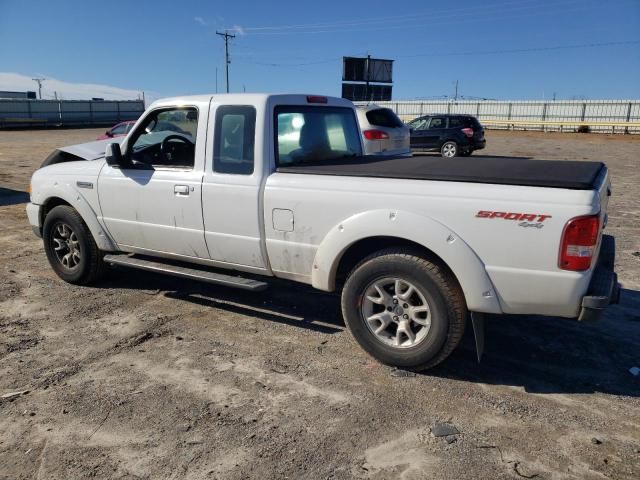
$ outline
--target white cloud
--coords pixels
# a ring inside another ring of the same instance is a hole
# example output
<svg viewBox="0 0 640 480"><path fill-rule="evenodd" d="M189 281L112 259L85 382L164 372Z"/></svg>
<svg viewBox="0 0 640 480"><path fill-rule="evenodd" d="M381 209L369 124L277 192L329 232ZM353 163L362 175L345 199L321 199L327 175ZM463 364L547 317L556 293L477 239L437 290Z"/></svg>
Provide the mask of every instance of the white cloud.
<svg viewBox="0 0 640 480"><path fill-rule="evenodd" d="M124 89L107 85L93 84L74 83L62 81L39 74L36 76L47 78L42 84L42 99L53 99L56 91L58 98L73 100L80 99L89 99L93 97L103 98L107 100L134 100L142 97L142 92L134 90ZM5 72L7 73L0 72L0 90L15 91L38 91L38 85L31 79L35 76L28 76L15 73ZM148 103L158 96L155 92L145 92L147 103Z"/></svg>
<svg viewBox="0 0 640 480"><path fill-rule="evenodd" d="M232 29L230 30L241 36L245 35L245 31L243 27L239 25L234 25Z"/></svg>
<svg viewBox="0 0 640 480"><path fill-rule="evenodd" d="M195 18L194 16L194 21L199 24L205 27L209 25L208 24L202 17L196 16Z"/></svg>

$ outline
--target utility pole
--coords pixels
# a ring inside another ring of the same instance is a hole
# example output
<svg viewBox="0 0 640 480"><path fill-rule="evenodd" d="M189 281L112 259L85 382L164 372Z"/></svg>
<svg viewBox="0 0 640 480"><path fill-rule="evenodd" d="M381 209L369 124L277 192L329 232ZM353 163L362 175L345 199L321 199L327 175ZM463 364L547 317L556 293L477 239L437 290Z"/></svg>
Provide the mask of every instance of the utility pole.
<svg viewBox="0 0 640 480"><path fill-rule="evenodd" d="M370 65L371 55L369 54L367 55L366 72L366 81L365 98L369 98L369 102L373 102L373 95L371 91L370 93L370 88L369 84L370 80Z"/></svg>
<svg viewBox="0 0 640 480"><path fill-rule="evenodd" d="M42 82L46 80L45 78L32 78L32 80L36 82L38 84L39 98L40 99L42 99L41 88L42 90Z"/></svg>
<svg viewBox="0 0 640 480"><path fill-rule="evenodd" d="M235 35L230 34L226 31L223 33L216 31L216 34L224 38L225 46L225 56L226 78L226 92L229 93L229 67L230 61L229 56L228 43L230 38L235 38Z"/></svg>

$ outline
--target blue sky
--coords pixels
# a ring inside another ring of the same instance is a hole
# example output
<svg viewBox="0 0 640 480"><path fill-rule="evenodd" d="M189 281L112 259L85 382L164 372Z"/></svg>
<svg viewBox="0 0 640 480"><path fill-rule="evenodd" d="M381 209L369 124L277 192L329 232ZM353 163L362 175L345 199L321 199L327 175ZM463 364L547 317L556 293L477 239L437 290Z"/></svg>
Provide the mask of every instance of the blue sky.
<svg viewBox="0 0 640 480"><path fill-rule="evenodd" d="M69 82L105 84L127 89L146 90L158 96L215 92L217 66L219 91L224 89L224 43L214 32L226 28L237 35L231 42L231 91L306 92L340 95L342 55L394 58L394 100L452 95L456 79L462 96L514 99L566 98L640 98L640 0L521 0L395 1L360 0L288 1L140 1L102 0L34 1L0 0L0 71L52 77Z"/></svg>

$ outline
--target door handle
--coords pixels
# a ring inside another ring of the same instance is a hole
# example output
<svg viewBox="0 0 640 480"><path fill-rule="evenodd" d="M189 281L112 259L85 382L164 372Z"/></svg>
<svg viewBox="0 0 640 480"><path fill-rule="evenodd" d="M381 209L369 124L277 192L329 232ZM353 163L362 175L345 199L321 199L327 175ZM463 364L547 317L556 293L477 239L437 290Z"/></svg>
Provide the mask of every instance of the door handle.
<svg viewBox="0 0 640 480"><path fill-rule="evenodd" d="M189 186L187 185L174 185L174 193L177 195L189 195Z"/></svg>

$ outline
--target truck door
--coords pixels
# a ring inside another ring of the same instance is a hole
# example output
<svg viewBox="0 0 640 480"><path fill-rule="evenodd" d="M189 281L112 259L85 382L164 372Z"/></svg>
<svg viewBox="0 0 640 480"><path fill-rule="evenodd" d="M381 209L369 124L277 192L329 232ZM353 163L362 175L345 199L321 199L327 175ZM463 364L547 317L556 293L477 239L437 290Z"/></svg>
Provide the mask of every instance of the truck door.
<svg viewBox="0 0 640 480"><path fill-rule="evenodd" d="M207 148L207 158L202 187L202 196L205 236L210 258L229 267L236 265L243 270L264 272L267 268L261 248L261 235L263 220L261 213L261 200L260 195L263 172L256 166L255 157L262 154L262 141L258 140L266 137L267 133L262 128L256 129L257 112L255 106L238 104L232 105L211 104L209 118L214 119L209 128L209 138Z"/></svg>
<svg viewBox="0 0 640 480"><path fill-rule="evenodd" d="M98 192L103 219L108 230L120 247L126 250L160 252L183 256L208 259L209 255L205 244L201 200L202 164L204 160L207 112L198 122L198 109L194 107L164 108L150 112L129 139L124 154L125 162L122 168L105 165L101 171L98 183Z"/></svg>

